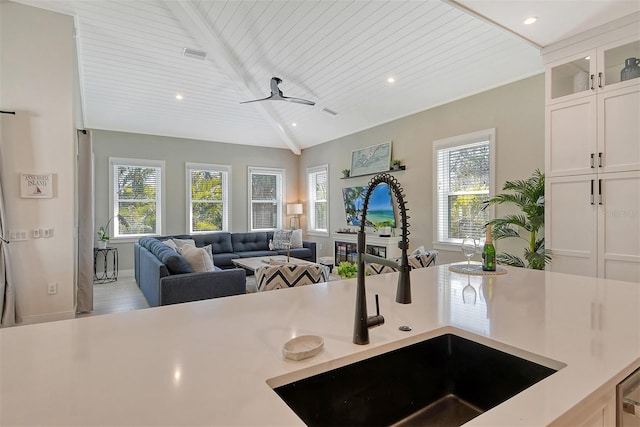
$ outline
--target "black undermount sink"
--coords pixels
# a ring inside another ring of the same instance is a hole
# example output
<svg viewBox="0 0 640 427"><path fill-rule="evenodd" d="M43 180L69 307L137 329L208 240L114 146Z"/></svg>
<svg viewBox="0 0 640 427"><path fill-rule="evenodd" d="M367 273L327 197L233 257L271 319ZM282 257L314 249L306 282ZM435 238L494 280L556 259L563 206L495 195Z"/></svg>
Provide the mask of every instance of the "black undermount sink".
<svg viewBox="0 0 640 427"><path fill-rule="evenodd" d="M555 370L452 334L447 334L414 344L316 375L274 388L276 392L308 426L384 426L388 425L407 426L459 426L503 402L557 371Z"/></svg>

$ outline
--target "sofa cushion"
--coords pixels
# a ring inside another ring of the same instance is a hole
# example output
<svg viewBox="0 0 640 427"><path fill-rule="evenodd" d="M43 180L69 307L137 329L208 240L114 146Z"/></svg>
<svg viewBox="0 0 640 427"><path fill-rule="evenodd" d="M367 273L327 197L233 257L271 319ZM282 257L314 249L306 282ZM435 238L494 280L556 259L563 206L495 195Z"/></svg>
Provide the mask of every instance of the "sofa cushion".
<svg viewBox="0 0 640 427"><path fill-rule="evenodd" d="M203 272L214 271L214 266L210 251L211 249L209 244L207 247L199 248L189 245L184 245L181 253L188 263L194 272Z"/></svg>
<svg viewBox="0 0 640 427"><path fill-rule="evenodd" d="M212 232L214 233L198 234L193 236L197 247L203 247L211 244L212 252L213 254L224 253L233 253L233 248L231 238L231 233L225 232Z"/></svg>
<svg viewBox="0 0 640 427"><path fill-rule="evenodd" d="M231 253L214 253L213 257L214 265L221 267L236 267L231 260L240 258L239 254Z"/></svg>
<svg viewBox="0 0 640 427"><path fill-rule="evenodd" d="M290 249L289 254L291 257L313 261L315 261L316 260L311 260L312 254L311 250L308 248L301 247L303 248L298 248ZM276 251L279 255L285 255L287 254L287 250L280 250Z"/></svg>
<svg viewBox="0 0 640 427"><path fill-rule="evenodd" d="M232 252L238 253L250 251L269 251L267 233L265 232L250 232L246 233L233 233L231 236L233 250ZM259 257L263 255L255 255Z"/></svg>
<svg viewBox="0 0 640 427"><path fill-rule="evenodd" d="M277 254L277 252L273 251L271 251L267 249L267 250L245 251L239 252L235 252L240 258L257 257L272 256Z"/></svg>

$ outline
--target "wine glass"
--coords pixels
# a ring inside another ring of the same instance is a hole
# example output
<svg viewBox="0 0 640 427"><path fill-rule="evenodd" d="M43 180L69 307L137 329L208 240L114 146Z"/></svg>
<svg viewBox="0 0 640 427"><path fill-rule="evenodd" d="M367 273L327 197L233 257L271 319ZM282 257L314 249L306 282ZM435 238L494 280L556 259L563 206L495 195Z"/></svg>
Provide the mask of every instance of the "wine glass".
<svg viewBox="0 0 640 427"><path fill-rule="evenodd" d="M475 289L470 283L470 277L468 274L468 282L466 286L464 287L462 292L463 298L463 302L464 304L468 304L475 305L476 301L477 293Z"/></svg>
<svg viewBox="0 0 640 427"><path fill-rule="evenodd" d="M470 260L476 252L477 247L475 239L471 237L467 237L462 240L461 249L464 255L467 259L467 270L471 271Z"/></svg>

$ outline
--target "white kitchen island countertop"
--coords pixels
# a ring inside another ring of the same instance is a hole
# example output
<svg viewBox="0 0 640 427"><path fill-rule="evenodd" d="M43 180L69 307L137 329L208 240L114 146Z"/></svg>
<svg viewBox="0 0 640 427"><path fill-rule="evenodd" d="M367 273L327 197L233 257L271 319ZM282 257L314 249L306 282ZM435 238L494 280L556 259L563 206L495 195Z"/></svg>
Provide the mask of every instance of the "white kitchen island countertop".
<svg viewBox="0 0 640 427"><path fill-rule="evenodd" d="M369 312L374 312L374 294L378 293L385 324L369 330L371 343L363 346L352 344L355 301L355 279L302 287L84 318L0 329L0 425L110 425L300 425L304 424L268 385L308 375L443 333L455 333L559 369L559 371L471 421L468 425L548 425L596 391L611 387L640 364L640 284L513 268L504 275L488 277L453 274L445 265L411 271L413 304L395 304L397 273L366 277ZM295 362L282 357L282 344L294 337L308 333L324 337L324 350L310 359ZM475 304L464 304L461 292L468 279L476 294ZM409 333L398 330L401 324L413 327Z"/></svg>

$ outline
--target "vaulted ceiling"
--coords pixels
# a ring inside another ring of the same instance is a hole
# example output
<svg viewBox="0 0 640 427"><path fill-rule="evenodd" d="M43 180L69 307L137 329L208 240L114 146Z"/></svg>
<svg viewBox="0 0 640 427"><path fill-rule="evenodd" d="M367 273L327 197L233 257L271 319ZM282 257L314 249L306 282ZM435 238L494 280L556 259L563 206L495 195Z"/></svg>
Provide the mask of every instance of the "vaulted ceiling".
<svg viewBox="0 0 640 427"><path fill-rule="evenodd" d="M543 72L539 48L608 21L639 11L638 0L570 0L524 1L484 0L366 1L248 0L18 0L21 3L75 16L84 126L91 128L290 149L294 152L463 97ZM278 101L240 103L270 95L270 78L281 77L280 88L285 96L314 100L314 106ZM204 60L183 55L185 48L206 54ZM526 27L521 23L530 14L539 17L538 23Z"/></svg>

